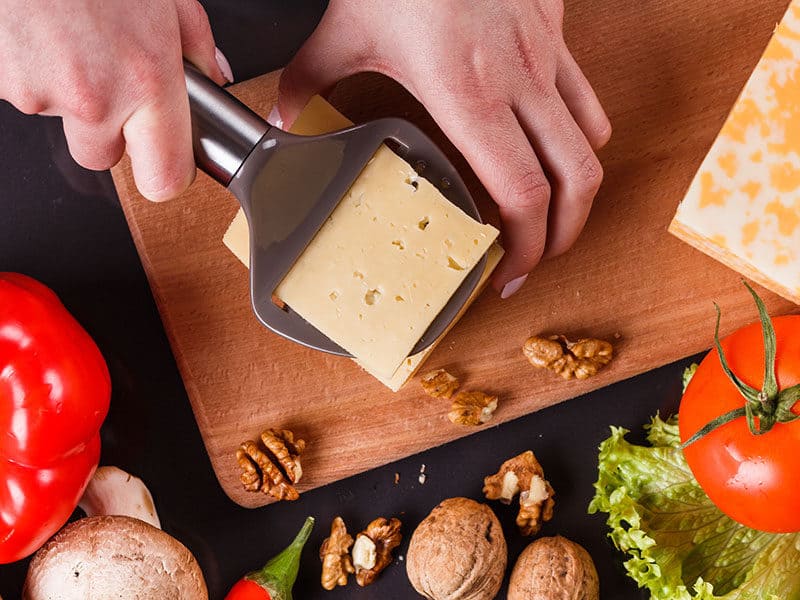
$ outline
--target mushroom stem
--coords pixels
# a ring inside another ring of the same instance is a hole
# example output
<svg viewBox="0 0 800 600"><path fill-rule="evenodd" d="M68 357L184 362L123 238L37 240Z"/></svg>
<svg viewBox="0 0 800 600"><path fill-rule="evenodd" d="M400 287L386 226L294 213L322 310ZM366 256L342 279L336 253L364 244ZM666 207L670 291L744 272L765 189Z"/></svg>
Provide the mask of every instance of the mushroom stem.
<svg viewBox="0 0 800 600"><path fill-rule="evenodd" d="M85 512L88 517L104 515L128 516L139 519L157 528L161 528L160 521L156 511L151 493L142 480L114 466L103 466L98 468L90 481L78 506Z"/></svg>

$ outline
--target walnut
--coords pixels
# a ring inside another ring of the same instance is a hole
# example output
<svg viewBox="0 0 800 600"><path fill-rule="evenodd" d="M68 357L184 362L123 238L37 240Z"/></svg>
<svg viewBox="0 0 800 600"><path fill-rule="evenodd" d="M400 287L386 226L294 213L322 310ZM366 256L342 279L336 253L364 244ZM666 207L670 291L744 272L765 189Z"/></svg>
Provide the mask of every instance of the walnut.
<svg viewBox="0 0 800 600"><path fill-rule="evenodd" d="M355 572L349 552L350 547L353 543L353 538L347 533L345 525L341 517L337 516L333 521L331 527L331 536L325 539L320 549L320 558L322 562L322 570L321 579L322 587L327 590L333 590L337 585L342 586L346 585L348 581L348 575Z"/></svg>
<svg viewBox="0 0 800 600"><path fill-rule="evenodd" d="M475 391L461 392L457 394L453 401L451 409L448 415L449 420L455 424L462 425L477 426L485 423L490 420L498 404L498 397Z"/></svg>
<svg viewBox="0 0 800 600"><path fill-rule="evenodd" d="M443 398L450 399L461 384L458 379L443 369L438 369L422 375L421 384L425 393L434 398Z"/></svg>
<svg viewBox="0 0 800 600"><path fill-rule="evenodd" d="M418 593L431 600L490 600L496 597L501 587L507 563L507 547L501 526L497 518L488 506L466 498L452 498L443 501L424 519L413 533L406 556L407 572L410 582Z"/></svg>
<svg viewBox="0 0 800 600"><path fill-rule="evenodd" d="M551 336L547 338L533 336L526 341L523 347L524 353L533 366L548 369L560 375L565 379L586 379L594 375L602 368L611 362L613 355L613 348L610 343L596 339L581 339L575 343L570 342L563 336Z"/></svg>
<svg viewBox="0 0 800 600"><path fill-rule="evenodd" d="M247 491L262 492L279 500L295 500L300 496L294 486L302 478L302 469L299 458L305 447L305 442L299 439L295 440L292 431L270 429L263 432L260 437L261 445L249 440L242 443L236 451L236 459L241 469L240 480Z"/></svg>
<svg viewBox="0 0 800 600"><path fill-rule="evenodd" d="M554 491L549 482L545 480L543 470L533 452L529 450L504 462L497 473L485 478L483 492L488 500L498 500L508 505L518 493L519 494L520 508L516 521L522 535L531 536L539 532L542 523L552 519L554 506Z"/></svg>
<svg viewBox="0 0 800 600"><path fill-rule="evenodd" d="M563 537L557 536L540 538L530 544L521 554L511 573L507 596L508 600L559 599L573 598L583 600L599 600L599 581L595 566L588 552L581 546Z"/></svg>
<svg viewBox="0 0 800 600"><path fill-rule="evenodd" d="M395 518L388 520L384 518L377 518L370 523L366 529L358 534L352 551L353 563L355 568L356 580L359 585L363 587L372 583L380 572L386 568L393 560L391 553L401 542L402 538L400 520Z"/></svg>

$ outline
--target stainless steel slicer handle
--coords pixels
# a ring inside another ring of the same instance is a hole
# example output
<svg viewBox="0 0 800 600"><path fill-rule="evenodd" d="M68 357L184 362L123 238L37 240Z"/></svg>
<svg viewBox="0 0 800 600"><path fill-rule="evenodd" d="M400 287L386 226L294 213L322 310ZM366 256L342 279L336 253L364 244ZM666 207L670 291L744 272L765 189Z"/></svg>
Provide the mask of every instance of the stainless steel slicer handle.
<svg viewBox="0 0 800 600"><path fill-rule="evenodd" d="M191 113L193 149L197 166L226 187L252 150L270 128L267 122L229 93L208 78L195 67L184 60L184 71Z"/></svg>

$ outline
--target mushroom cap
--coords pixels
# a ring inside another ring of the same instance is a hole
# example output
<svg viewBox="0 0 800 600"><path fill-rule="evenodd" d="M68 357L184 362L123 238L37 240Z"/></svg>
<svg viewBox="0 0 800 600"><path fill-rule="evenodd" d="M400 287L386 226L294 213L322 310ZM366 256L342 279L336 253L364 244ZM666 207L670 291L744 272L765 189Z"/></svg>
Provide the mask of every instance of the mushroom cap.
<svg viewBox="0 0 800 600"><path fill-rule="evenodd" d="M508 600L599 600L599 581L595 566L588 552L580 545L564 537L555 536L539 538L527 546L520 555L513 569L509 583Z"/></svg>
<svg viewBox="0 0 800 600"><path fill-rule="evenodd" d="M507 547L500 523L489 506L466 498L452 498L443 501L424 519L413 533L406 558L408 577L413 587L422 595L433 600L489 600L495 598L501 586L507 562Z"/></svg>
<svg viewBox="0 0 800 600"><path fill-rule="evenodd" d="M126 600L158 598L165 600L208 600L208 592L200 567L191 552L181 543L163 531L135 518L120 516L98 516L81 519L67 525L36 553L30 565L23 591L23 600L76 600L90 598L94 600Z"/></svg>

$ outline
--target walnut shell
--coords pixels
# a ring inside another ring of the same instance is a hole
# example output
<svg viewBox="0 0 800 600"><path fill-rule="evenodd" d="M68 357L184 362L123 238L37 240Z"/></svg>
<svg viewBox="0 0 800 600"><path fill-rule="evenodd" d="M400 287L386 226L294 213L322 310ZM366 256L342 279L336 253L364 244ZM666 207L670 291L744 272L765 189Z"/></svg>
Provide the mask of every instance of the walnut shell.
<svg viewBox="0 0 800 600"><path fill-rule="evenodd" d="M413 533L407 553L407 572L410 582L417 592L432 600L492 600L497 594L501 586L507 562L507 546L500 523L493 512L488 506L466 498L452 498L443 501L424 519Z"/></svg>
<svg viewBox="0 0 800 600"><path fill-rule="evenodd" d="M513 568L510 580L507 600L599 600L599 582L594 563L586 550L578 544L560 536L539 538L524 549Z"/></svg>

